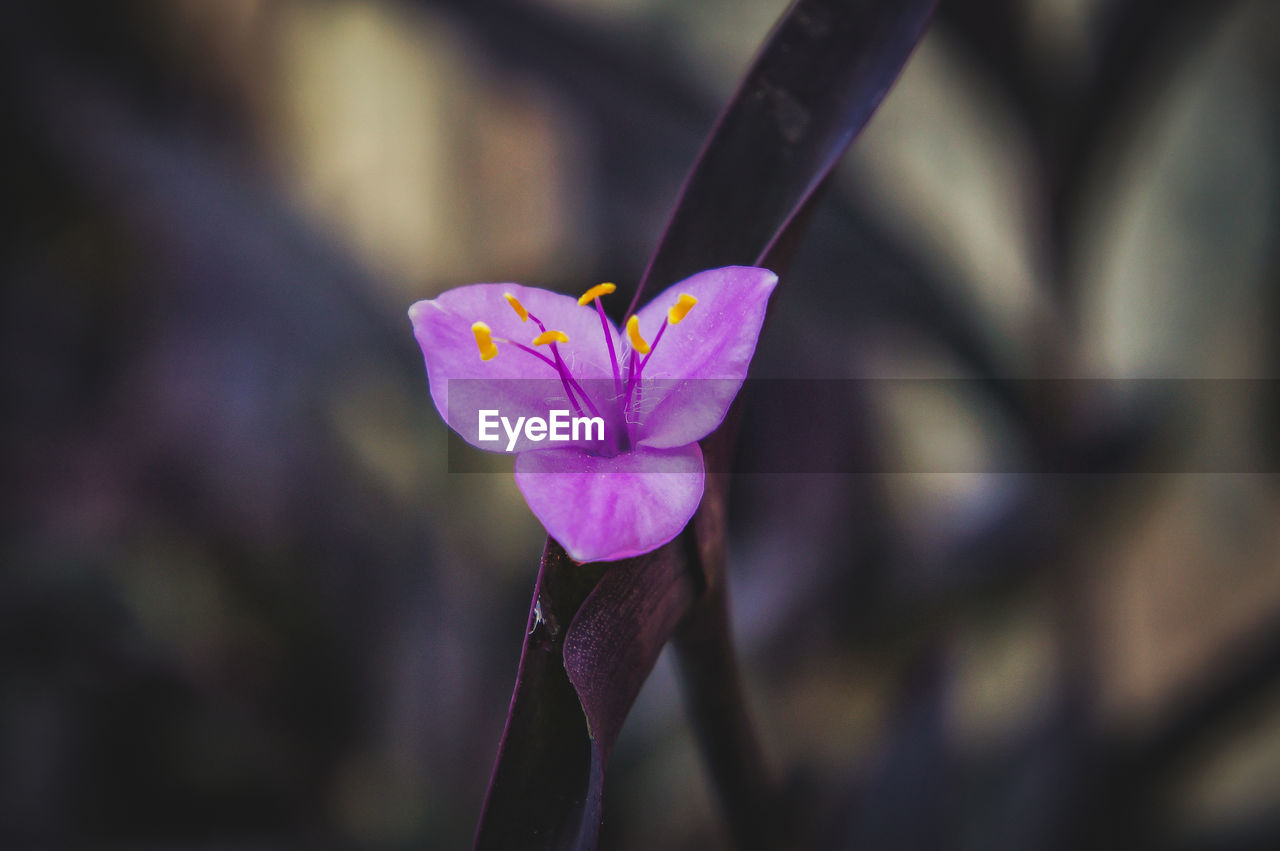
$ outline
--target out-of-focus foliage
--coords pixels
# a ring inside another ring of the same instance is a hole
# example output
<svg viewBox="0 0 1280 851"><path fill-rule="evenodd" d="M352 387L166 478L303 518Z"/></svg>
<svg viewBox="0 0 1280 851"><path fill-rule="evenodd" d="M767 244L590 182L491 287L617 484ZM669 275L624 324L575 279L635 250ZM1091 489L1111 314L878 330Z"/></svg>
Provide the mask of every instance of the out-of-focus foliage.
<svg viewBox="0 0 1280 851"><path fill-rule="evenodd" d="M0 12L0 110L9 143L0 162L11 211L3 240L4 532L0 564L0 846L262 846L346 840L362 847L464 846L475 825L507 704L542 535L506 475L453 474L404 311L410 302L463 282L514 280L576 292L592 282L636 280L715 112L781 8L777 3L558 0L535 3L17 0ZM1193 847L1275 840L1280 782L1280 716L1271 664L1280 653L1280 535L1274 386L1223 380L1276 378L1280 212L1280 20L1269 2L943 1L932 31L830 187L757 354L760 376L861 379L837 405L814 400L786 447L748 413L743 453L760 461L797 448L835 465L869 457L867 475L754 474L734 482L733 601L751 692L771 758L799 801L806 843L864 848ZM606 848L701 847L723 842L668 669L660 665L622 733L607 789ZM1089 474L1066 474L1044 447L1071 447Z"/></svg>

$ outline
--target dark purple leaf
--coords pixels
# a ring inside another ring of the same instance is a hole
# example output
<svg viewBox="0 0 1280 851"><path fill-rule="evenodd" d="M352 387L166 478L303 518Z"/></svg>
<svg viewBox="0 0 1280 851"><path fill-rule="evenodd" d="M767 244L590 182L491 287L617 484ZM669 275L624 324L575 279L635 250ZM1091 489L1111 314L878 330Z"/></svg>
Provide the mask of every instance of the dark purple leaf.
<svg viewBox="0 0 1280 851"><path fill-rule="evenodd" d="M704 268L761 262L812 196L887 92L922 34L937 0L844 0L800 0L783 16L712 132L686 184L660 244L633 299L633 310L646 286L662 288Z"/></svg>
<svg viewBox="0 0 1280 851"><path fill-rule="evenodd" d="M596 586L605 568L601 565L580 565L568 558L556 543L548 541L533 599L516 684L504 734L485 803L485 813L476 836L476 848L574 848L581 826L598 822L599 795L587 813L588 790L599 785L588 781L593 757L589 733L575 689L564 668L563 655L567 627L586 595Z"/></svg>
<svg viewBox="0 0 1280 851"><path fill-rule="evenodd" d="M594 848L598 837L605 765L623 721L665 643L681 627L681 665L688 674L721 670L715 687L691 690L690 705L737 841L746 848L771 845L768 785L740 696L723 593L726 479L711 474L702 506L686 534L651 554L606 566L575 564L552 539L545 550L511 709L477 837L477 848ZM814 194L896 77L922 33L935 0L801 0L786 12L714 129L685 186L672 219L635 296L649 283L660 286L707 267L763 262L781 274L800 238ZM733 415L726 426L703 442L710 469L725 469L715 458L730 451Z"/></svg>

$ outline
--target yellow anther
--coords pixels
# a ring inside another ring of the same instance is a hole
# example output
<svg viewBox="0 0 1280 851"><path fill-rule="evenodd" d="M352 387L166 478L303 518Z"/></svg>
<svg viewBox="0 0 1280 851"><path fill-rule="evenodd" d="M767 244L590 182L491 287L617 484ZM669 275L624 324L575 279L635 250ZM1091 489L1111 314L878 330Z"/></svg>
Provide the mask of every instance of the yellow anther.
<svg viewBox="0 0 1280 851"><path fill-rule="evenodd" d="M486 361L492 359L497 356L498 350L492 339L490 326L483 322L477 322L473 324L472 329L479 351L481 359Z"/></svg>
<svg viewBox="0 0 1280 851"><path fill-rule="evenodd" d="M592 287L583 294L578 300L579 305L584 306L589 304L594 300L601 296L613 293L616 289L616 284L605 282Z"/></svg>
<svg viewBox="0 0 1280 851"><path fill-rule="evenodd" d="M512 308L517 314L522 322L527 321L529 317L529 313L516 297L509 293L504 293L504 297Z"/></svg>
<svg viewBox="0 0 1280 851"><path fill-rule="evenodd" d="M544 332L533 339L532 344L536 346L552 343L568 343L570 338L562 331L552 329Z"/></svg>
<svg viewBox="0 0 1280 851"><path fill-rule="evenodd" d="M677 324L685 318L692 308L696 305L698 300L694 297L688 294L681 294L678 298L677 302L668 310L668 322L672 325Z"/></svg>
<svg viewBox="0 0 1280 851"><path fill-rule="evenodd" d="M628 319L626 330L628 337L633 348L641 354L648 354L651 348L649 344L641 337L639 329L639 321L637 315L633 315Z"/></svg>

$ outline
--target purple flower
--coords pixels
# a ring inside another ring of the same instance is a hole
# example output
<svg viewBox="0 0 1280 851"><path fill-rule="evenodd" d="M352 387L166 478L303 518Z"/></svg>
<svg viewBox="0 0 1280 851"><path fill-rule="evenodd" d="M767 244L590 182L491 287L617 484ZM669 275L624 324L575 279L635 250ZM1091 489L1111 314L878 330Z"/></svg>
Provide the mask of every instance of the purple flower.
<svg viewBox="0 0 1280 851"><path fill-rule="evenodd" d="M648 552L673 539L693 516L703 493L705 467L697 441L719 426L746 376L776 277L768 269L728 267L700 272L662 293L617 329L605 314L599 298L615 291L613 283L594 286L579 299L515 284L478 284L454 289L413 305L408 313L425 360L433 402L449 426L474 446L490 451L515 452L515 480L534 514L571 557L581 561L615 560Z"/></svg>

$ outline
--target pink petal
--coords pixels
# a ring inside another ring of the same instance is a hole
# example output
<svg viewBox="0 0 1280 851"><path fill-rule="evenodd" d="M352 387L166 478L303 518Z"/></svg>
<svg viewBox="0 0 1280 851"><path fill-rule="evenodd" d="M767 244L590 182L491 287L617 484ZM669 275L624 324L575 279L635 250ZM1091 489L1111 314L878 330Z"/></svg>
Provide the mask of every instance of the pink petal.
<svg viewBox="0 0 1280 851"><path fill-rule="evenodd" d="M507 436L500 424L496 430L499 441L479 440L479 411L496 409L514 425L519 417L548 417L549 410L573 410L558 374L551 366L511 345L498 342L498 357L482 361L471 329L474 322L483 321L490 327L494 338L506 338L528 345L540 332L533 320L522 322L503 296L509 292L549 328L566 332L570 341L557 347L575 377L595 399L595 404L603 411L603 396L612 394L612 374L602 329L595 308L579 306L575 298L536 288L497 283L466 286L446 291L434 299L417 302L408 310L416 338L424 355L432 399L444 420L473 446L490 451L507 451ZM513 451L546 448L547 442L531 442L522 436ZM536 350L550 357L550 346L539 346Z"/></svg>
<svg viewBox="0 0 1280 851"><path fill-rule="evenodd" d="M767 270L753 267L728 267L700 272L664 291L638 312L641 335L652 344L669 310L683 292L699 300L681 323L667 328L644 368L639 421L635 434L639 445L657 448L679 447L704 437L720 424L745 378L764 319L767 302L777 282L777 275Z"/></svg>
<svg viewBox="0 0 1280 851"><path fill-rule="evenodd" d="M558 449L521 453L515 459L515 479L533 513L573 559L580 561L611 561L650 552L678 535L695 512L703 494L704 472L701 449L695 444L664 450L642 448L612 457L594 457L576 449Z"/></svg>

